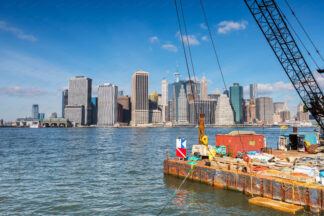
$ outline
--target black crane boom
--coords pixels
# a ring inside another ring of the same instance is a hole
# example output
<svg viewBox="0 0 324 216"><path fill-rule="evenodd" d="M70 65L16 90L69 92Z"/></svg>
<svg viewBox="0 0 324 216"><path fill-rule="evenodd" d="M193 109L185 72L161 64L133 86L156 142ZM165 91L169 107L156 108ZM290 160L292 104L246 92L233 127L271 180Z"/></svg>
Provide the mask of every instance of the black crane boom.
<svg viewBox="0 0 324 216"><path fill-rule="evenodd" d="M276 0L244 0L254 18L265 37L283 68L307 109L313 116L316 120L320 127L324 130L324 123L321 118L324 117L324 99L322 91L312 73L288 27L275 1Z"/></svg>

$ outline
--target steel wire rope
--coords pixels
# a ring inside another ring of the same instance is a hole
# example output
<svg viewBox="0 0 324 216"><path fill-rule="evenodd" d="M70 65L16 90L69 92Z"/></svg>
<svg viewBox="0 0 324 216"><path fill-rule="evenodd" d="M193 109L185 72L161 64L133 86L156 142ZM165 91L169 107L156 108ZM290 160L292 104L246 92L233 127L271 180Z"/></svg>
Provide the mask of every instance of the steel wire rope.
<svg viewBox="0 0 324 216"><path fill-rule="evenodd" d="M221 66L220 62L216 49L214 41L210 28L207 16L204 5L203 4L202 0L198 0L200 1L200 5L203 13L204 19L211 41L213 49L216 59L221 75L222 79L225 89L226 92L227 90L227 88L223 72ZM244 145L241 138L240 131L237 125L235 127L237 130L240 138L240 142L242 146L243 151L246 152L245 149ZM233 114L235 114L234 108L233 110ZM234 119L235 121L235 116Z"/></svg>
<svg viewBox="0 0 324 216"><path fill-rule="evenodd" d="M299 41L308 54L315 65L317 69L321 69L320 68L318 64L314 58L311 54L309 50L308 50L306 46L299 35L294 28L280 8L278 4L278 8L280 12L293 32L296 36Z"/></svg>
<svg viewBox="0 0 324 216"><path fill-rule="evenodd" d="M190 72L187 56L187 55L184 43L182 30L181 25L181 23L178 9L177 0L174 0L175 7L176 11L178 24L179 28L180 36L181 41L184 53L186 65L189 78L190 88L191 86L191 91L193 95L194 103L195 101L195 97L192 85L192 82ZM187 38L188 40L188 37Z"/></svg>
<svg viewBox="0 0 324 216"><path fill-rule="evenodd" d="M297 16L294 11L290 5L287 0L285 0L285 2L289 8L292 14L295 18L297 22L300 26L307 37L311 43L313 47L316 51L316 52L324 63L324 59L323 57L317 48L310 36L307 32Z"/></svg>

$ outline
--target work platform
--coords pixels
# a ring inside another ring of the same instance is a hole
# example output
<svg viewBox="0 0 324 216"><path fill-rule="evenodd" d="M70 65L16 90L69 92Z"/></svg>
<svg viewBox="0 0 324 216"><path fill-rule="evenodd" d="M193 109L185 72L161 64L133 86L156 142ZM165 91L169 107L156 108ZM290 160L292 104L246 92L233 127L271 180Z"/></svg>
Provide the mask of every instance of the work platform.
<svg viewBox="0 0 324 216"><path fill-rule="evenodd" d="M273 176L266 175L261 172L243 172L238 170L234 170L231 166L226 167L208 166L205 165L205 161L195 161L197 162L188 178L194 181L208 184L212 186L241 192L248 195L263 197L288 203L303 206L304 208L313 212L319 212L324 211L324 186L312 182L308 182L306 177L304 182L291 180ZM177 176L182 179L187 175L191 168L191 166L187 161L183 161L176 159L168 159L164 161L164 173L167 174ZM278 153L279 156L279 152L273 152L274 154Z"/></svg>

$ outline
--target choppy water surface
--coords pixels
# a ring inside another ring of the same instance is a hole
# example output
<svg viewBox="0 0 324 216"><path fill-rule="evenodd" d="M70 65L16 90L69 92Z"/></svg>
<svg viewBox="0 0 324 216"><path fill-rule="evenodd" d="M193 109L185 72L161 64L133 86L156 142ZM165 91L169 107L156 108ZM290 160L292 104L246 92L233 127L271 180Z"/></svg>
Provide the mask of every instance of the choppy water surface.
<svg viewBox="0 0 324 216"><path fill-rule="evenodd" d="M188 141L188 149L198 138L198 129L191 128L185 129L168 128L134 129L104 129L96 128L74 129L53 129L49 128L37 129L1 128L0 133L0 215L156 215L182 181L178 178L163 175L163 161L166 157L166 150L170 152L172 158L175 154L175 139L179 136L186 137ZM188 181L183 187L165 210L163 214L172 215L282 215L282 213L259 207L248 205L248 197L237 192L227 191ZM271 128L263 130L270 146L275 146L280 130ZM232 129L207 129L210 143L215 143L215 133L227 133ZM263 129L248 129L262 133Z"/></svg>

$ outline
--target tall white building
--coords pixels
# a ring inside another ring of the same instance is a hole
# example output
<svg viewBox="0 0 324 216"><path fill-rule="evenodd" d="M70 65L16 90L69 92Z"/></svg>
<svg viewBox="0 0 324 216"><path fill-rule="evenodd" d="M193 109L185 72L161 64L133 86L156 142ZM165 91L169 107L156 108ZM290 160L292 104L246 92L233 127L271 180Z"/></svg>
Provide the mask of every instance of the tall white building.
<svg viewBox="0 0 324 216"><path fill-rule="evenodd" d="M165 78L163 81L162 79L162 103L161 101L162 109L162 122L166 122L166 113L167 109L166 109L168 105L168 82Z"/></svg>
<svg viewBox="0 0 324 216"><path fill-rule="evenodd" d="M148 124L149 122L149 110L148 89L148 72L143 71L139 71L135 72L132 77L132 98L131 96L132 106L131 125L135 126L139 124Z"/></svg>
<svg viewBox="0 0 324 216"><path fill-rule="evenodd" d="M181 86L178 99L178 123L186 123L186 125L189 121L188 116L189 112L188 111L188 102L184 87L184 85L181 85Z"/></svg>
<svg viewBox="0 0 324 216"><path fill-rule="evenodd" d="M205 76L206 75L204 75L201 81L201 100L207 100L208 98L208 93L207 80Z"/></svg>
<svg viewBox="0 0 324 216"><path fill-rule="evenodd" d="M64 115L65 113L65 118L77 124L86 125L87 125L91 124L92 108L91 103L92 83L92 79L82 76L77 76L74 78L69 79L68 100L68 104L65 108Z"/></svg>
<svg viewBox="0 0 324 216"><path fill-rule="evenodd" d="M255 101L258 96L258 88L257 84L250 84L250 99L254 101Z"/></svg>
<svg viewBox="0 0 324 216"><path fill-rule="evenodd" d="M234 123L234 113L229 99L226 94L221 94L218 98L218 99L215 112L215 125L223 126L224 125L233 125Z"/></svg>
<svg viewBox="0 0 324 216"><path fill-rule="evenodd" d="M103 84L105 85L100 85L98 89L98 111L97 124L100 126L112 126L117 122L118 112L117 104L118 88L117 86L109 84Z"/></svg>

